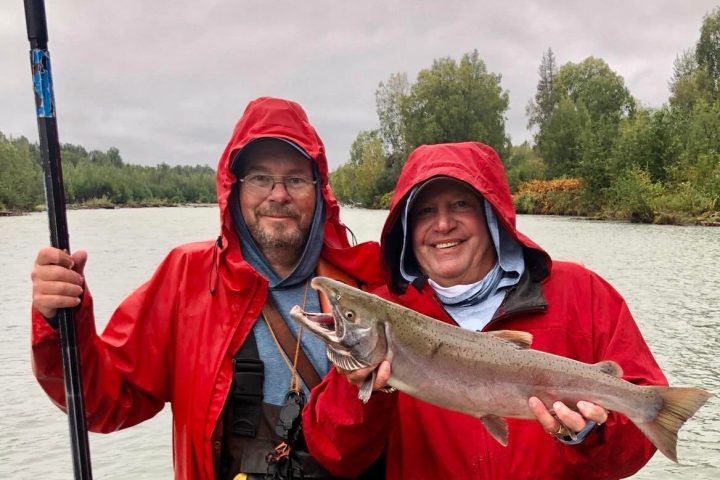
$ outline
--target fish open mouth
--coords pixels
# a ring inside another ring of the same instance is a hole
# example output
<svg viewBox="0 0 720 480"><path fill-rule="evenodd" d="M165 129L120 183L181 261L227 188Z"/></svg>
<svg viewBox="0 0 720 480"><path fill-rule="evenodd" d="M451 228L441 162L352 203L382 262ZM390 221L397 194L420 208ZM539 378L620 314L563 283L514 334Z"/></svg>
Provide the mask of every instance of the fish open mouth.
<svg viewBox="0 0 720 480"><path fill-rule="evenodd" d="M298 304L290 309L290 315L293 319L313 332L331 344L340 346L340 340L336 333L334 316L332 314L305 312Z"/></svg>
<svg viewBox="0 0 720 480"><path fill-rule="evenodd" d="M355 358L350 348L342 342L337 333L335 321L333 315L325 313L317 313L305 312L298 304L290 309L290 316L296 321L307 328L314 334L321 338L327 344L327 355L330 361L335 365L345 370L353 370L370 366L367 363Z"/></svg>

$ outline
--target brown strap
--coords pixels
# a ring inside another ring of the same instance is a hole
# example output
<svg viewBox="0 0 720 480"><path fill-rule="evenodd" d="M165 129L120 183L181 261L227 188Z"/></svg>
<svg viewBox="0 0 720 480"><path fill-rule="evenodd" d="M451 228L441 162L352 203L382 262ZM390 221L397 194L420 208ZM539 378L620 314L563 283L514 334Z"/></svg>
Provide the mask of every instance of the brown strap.
<svg viewBox="0 0 720 480"><path fill-rule="evenodd" d="M328 277L354 287L359 288L364 290L363 286L355 279L345 272L341 270L322 258L320 258L316 270L317 276L323 276ZM332 311L331 305L325 293L318 289L318 292L322 313L331 313Z"/></svg>
<svg viewBox="0 0 720 480"><path fill-rule="evenodd" d="M263 308L263 315L270 328L271 328L288 359L292 362L295 356L297 341L295 337L273 303L268 296L268 298ZM308 389L312 389L321 382L321 378L308 358L301 346L298 350L297 370Z"/></svg>

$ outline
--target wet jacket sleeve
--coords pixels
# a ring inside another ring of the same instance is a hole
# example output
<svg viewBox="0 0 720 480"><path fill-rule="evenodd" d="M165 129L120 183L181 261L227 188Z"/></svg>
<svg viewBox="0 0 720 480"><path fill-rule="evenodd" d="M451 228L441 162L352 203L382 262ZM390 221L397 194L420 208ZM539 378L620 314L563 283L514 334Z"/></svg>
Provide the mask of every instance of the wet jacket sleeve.
<svg viewBox="0 0 720 480"><path fill-rule="evenodd" d="M667 381L652 354L622 297L604 280L592 272L589 277L590 287L590 314L592 314L594 358L599 359L611 359L622 365L624 379L638 385L667 385ZM577 470L578 478L622 478L632 475L649 461L656 449L634 424L624 416L611 412L605 424L596 428L580 445L567 445L557 441L556 446L567 463L567 471Z"/></svg>
<svg viewBox="0 0 720 480"><path fill-rule="evenodd" d="M308 447L311 454L317 460L334 476L353 478L357 476L370 466L380 455L385 446L389 428L393 422L392 417L395 413L397 393L374 392L367 404L363 404L358 398L358 389L332 368L321 383L313 389L309 403L303 412L303 426Z"/></svg>
<svg viewBox="0 0 720 480"><path fill-rule="evenodd" d="M157 414L169 399L172 359L172 332L176 287L171 262L166 259L149 281L134 292L115 311L102 335L96 333L92 297L86 288L81 304L75 311L85 409L89 430L97 432L108 432L135 425ZM39 312L32 310L32 361L33 371L43 389L60 408L65 409L65 397L59 335Z"/></svg>

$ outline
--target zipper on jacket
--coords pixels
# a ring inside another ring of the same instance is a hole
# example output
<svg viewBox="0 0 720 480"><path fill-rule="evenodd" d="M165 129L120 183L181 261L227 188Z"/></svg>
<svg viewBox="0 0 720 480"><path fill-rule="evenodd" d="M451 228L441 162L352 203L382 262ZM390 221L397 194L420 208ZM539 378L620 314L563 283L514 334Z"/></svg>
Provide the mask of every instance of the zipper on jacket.
<svg viewBox="0 0 720 480"><path fill-rule="evenodd" d="M539 280L532 280L526 270L517 283L509 289L503 300L493 316L483 330L484 331L490 326L507 319L520 315L546 312L548 305ZM510 308L504 311L503 308L510 303ZM516 305L519 301L521 305Z"/></svg>
<svg viewBox="0 0 720 480"><path fill-rule="evenodd" d="M544 313L547 308L546 304L541 306L529 307L525 307L520 309L508 311L491 319L488 323L483 329L484 332L487 327L495 323L523 314L540 313Z"/></svg>
<svg viewBox="0 0 720 480"><path fill-rule="evenodd" d="M460 327L460 326L454 318L450 314L434 292L433 290L432 293L432 297L434 301L438 306L441 311L444 312L447 317L451 321L453 325Z"/></svg>

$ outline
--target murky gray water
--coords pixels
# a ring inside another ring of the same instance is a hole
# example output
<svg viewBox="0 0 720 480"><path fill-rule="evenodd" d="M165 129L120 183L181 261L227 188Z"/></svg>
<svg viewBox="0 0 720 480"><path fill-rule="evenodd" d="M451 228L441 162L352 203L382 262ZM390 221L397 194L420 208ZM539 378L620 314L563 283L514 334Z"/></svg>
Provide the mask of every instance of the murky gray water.
<svg viewBox="0 0 720 480"><path fill-rule="evenodd" d="M678 454L682 464L677 466L658 453L634 479L720 479L720 337L720 228L653 226L598 222L556 217L519 216L518 227L557 258L578 260L605 277L625 296L648 343L672 384L701 386L717 394L680 432ZM0 274L3 281L0 290L0 386L0 479L57 479L72 478L67 419L47 398L31 375L29 347L30 270L36 251L48 242L46 214L0 218ZM90 254L85 276L94 295L99 328L103 327L115 306L150 274L172 246L187 241L214 238L217 234L218 217L217 208L188 208L93 210L68 212L72 249L86 249ZM133 428L108 435L89 434L94 477L100 479L159 479L172 477L171 427L169 407L155 418ZM348 209L341 214L360 241L378 238L386 212Z"/></svg>

